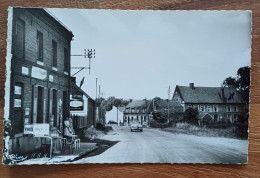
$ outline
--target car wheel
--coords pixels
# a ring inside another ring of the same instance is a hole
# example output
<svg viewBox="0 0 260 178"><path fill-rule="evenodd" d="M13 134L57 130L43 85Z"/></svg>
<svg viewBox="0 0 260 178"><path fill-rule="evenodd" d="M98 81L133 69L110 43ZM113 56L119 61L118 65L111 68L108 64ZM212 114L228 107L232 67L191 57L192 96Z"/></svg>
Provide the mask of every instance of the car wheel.
<svg viewBox="0 0 260 178"><path fill-rule="evenodd" d="M131 133L133 131L131 128Z"/></svg>
<svg viewBox="0 0 260 178"><path fill-rule="evenodd" d="M143 130L140 130L140 132L143 132Z"/></svg>

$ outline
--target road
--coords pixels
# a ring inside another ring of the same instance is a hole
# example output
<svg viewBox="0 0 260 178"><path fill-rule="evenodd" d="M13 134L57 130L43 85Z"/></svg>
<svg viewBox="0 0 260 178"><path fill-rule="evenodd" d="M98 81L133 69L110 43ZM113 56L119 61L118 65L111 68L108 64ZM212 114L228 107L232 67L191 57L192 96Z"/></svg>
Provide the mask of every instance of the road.
<svg viewBox="0 0 260 178"><path fill-rule="evenodd" d="M225 138L211 137L202 137L190 135L178 134L163 131L159 129L145 128L143 132L130 132L129 127L123 126L113 126L114 131L103 137L102 139L117 141L121 141L98 156L87 157L77 161L77 163L247 163L247 152L248 144L247 140L242 140Z"/></svg>

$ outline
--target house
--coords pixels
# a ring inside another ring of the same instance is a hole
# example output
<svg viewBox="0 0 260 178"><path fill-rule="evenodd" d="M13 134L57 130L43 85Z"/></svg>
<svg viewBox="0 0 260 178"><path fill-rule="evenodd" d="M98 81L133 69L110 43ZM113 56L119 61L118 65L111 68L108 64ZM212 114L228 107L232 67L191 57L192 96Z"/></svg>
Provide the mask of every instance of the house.
<svg viewBox="0 0 260 178"><path fill-rule="evenodd" d="M96 122L95 117L96 114L95 113L96 109L95 102L89 95L78 86L77 86L75 82L75 78L73 78L71 84L70 104L70 114L73 121L73 125L74 129L77 129L87 127L95 126Z"/></svg>
<svg viewBox="0 0 260 178"><path fill-rule="evenodd" d="M135 122L139 122L144 125L147 125L148 123L149 116L148 112L148 108L151 102L152 101L148 100L144 99L145 100L136 100L131 102L125 107L124 114L124 122L123 120L124 125L130 125L130 124Z"/></svg>
<svg viewBox="0 0 260 178"><path fill-rule="evenodd" d="M241 96L238 91L234 88L210 87L195 87L193 82L188 85L190 86L176 86L172 99L181 103L185 110L190 107L198 110L199 114L198 118L199 120L199 124L202 122L218 122L233 123L237 121L239 114L245 114L245 104Z"/></svg>
<svg viewBox="0 0 260 178"><path fill-rule="evenodd" d="M51 15L45 9L29 8L11 8L8 15L12 16L12 21L8 22L10 31L7 33L13 38L8 42L11 43L11 48L7 53L7 59L6 66L7 72L6 87L5 91L9 98L6 98L5 119L10 120L12 125L12 130L10 144L10 153L27 152L37 149L41 145L39 137L34 139L24 136L24 127L28 124L50 124L52 131L63 132L63 119L69 116L70 76L70 47L73 36L72 32Z"/></svg>
<svg viewBox="0 0 260 178"><path fill-rule="evenodd" d="M119 123L123 123L123 115L125 114L123 114L125 107L117 107L113 106L112 110L107 112L106 113L106 120L107 122L112 121Z"/></svg>

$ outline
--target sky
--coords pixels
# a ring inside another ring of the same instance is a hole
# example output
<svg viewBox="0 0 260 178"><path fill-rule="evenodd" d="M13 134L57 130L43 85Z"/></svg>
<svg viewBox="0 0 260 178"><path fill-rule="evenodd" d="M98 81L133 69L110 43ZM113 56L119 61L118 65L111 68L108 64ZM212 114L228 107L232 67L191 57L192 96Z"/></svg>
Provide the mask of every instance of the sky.
<svg viewBox="0 0 260 178"><path fill-rule="evenodd" d="M97 96L100 87L100 96L107 98L111 96L128 99L151 99L155 97L168 98L168 90L170 85L171 97L176 85L187 86L191 83L197 86L219 87L225 78L230 76L235 77L238 68L251 65L251 13L247 11L157 11L150 10L148 11L140 10L94 10L71 9L46 9L67 27L74 34L74 38L71 44L71 54L83 54L85 49L96 49L96 56L91 61L91 72L89 76L89 70L83 70L76 75L78 84L85 77L82 89L94 99L96 98L96 77L97 79ZM83 57L71 56L71 67L78 67L89 66L89 61ZM73 75L78 70L72 69L71 74Z"/></svg>

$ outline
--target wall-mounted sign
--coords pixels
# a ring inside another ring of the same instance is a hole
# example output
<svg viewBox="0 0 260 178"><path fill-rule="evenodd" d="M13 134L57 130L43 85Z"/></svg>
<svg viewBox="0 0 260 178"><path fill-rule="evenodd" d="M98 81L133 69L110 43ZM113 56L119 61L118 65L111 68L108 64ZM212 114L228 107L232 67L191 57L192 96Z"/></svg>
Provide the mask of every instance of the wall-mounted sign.
<svg viewBox="0 0 260 178"><path fill-rule="evenodd" d="M29 125L24 125L24 134L31 134L35 136L36 137L44 137L49 136L49 124L31 124Z"/></svg>
<svg viewBox="0 0 260 178"><path fill-rule="evenodd" d="M45 80L47 77L47 71L41 68L37 67L34 67L33 65L32 69L31 76L35 78Z"/></svg>
<svg viewBox="0 0 260 178"><path fill-rule="evenodd" d="M24 119L24 123L25 125L29 124L30 119L27 115Z"/></svg>
<svg viewBox="0 0 260 178"><path fill-rule="evenodd" d="M75 99L83 99L83 95L77 94L72 94L72 98Z"/></svg>
<svg viewBox="0 0 260 178"><path fill-rule="evenodd" d="M29 116L30 114L30 108L25 108L25 116Z"/></svg>
<svg viewBox="0 0 260 178"><path fill-rule="evenodd" d="M23 94L22 93L22 87L20 86L15 86L14 89L14 94L19 95Z"/></svg>
<svg viewBox="0 0 260 178"><path fill-rule="evenodd" d="M83 111L83 100L81 99L77 100L71 100L70 103L70 110L73 111Z"/></svg>
<svg viewBox="0 0 260 178"><path fill-rule="evenodd" d="M29 68L27 67L22 66L22 74L25 75L29 75Z"/></svg>
<svg viewBox="0 0 260 178"><path fill-rule="evenodd" d="M22 99L14 99L14 107L21 107L21 102L22 104L21 100Z"/></svg>
<svg viewBox="0 0 260 178"><path fill-rule="evenodd" d="M49 81L53 82L53 75L49 75Z"/></svg>

